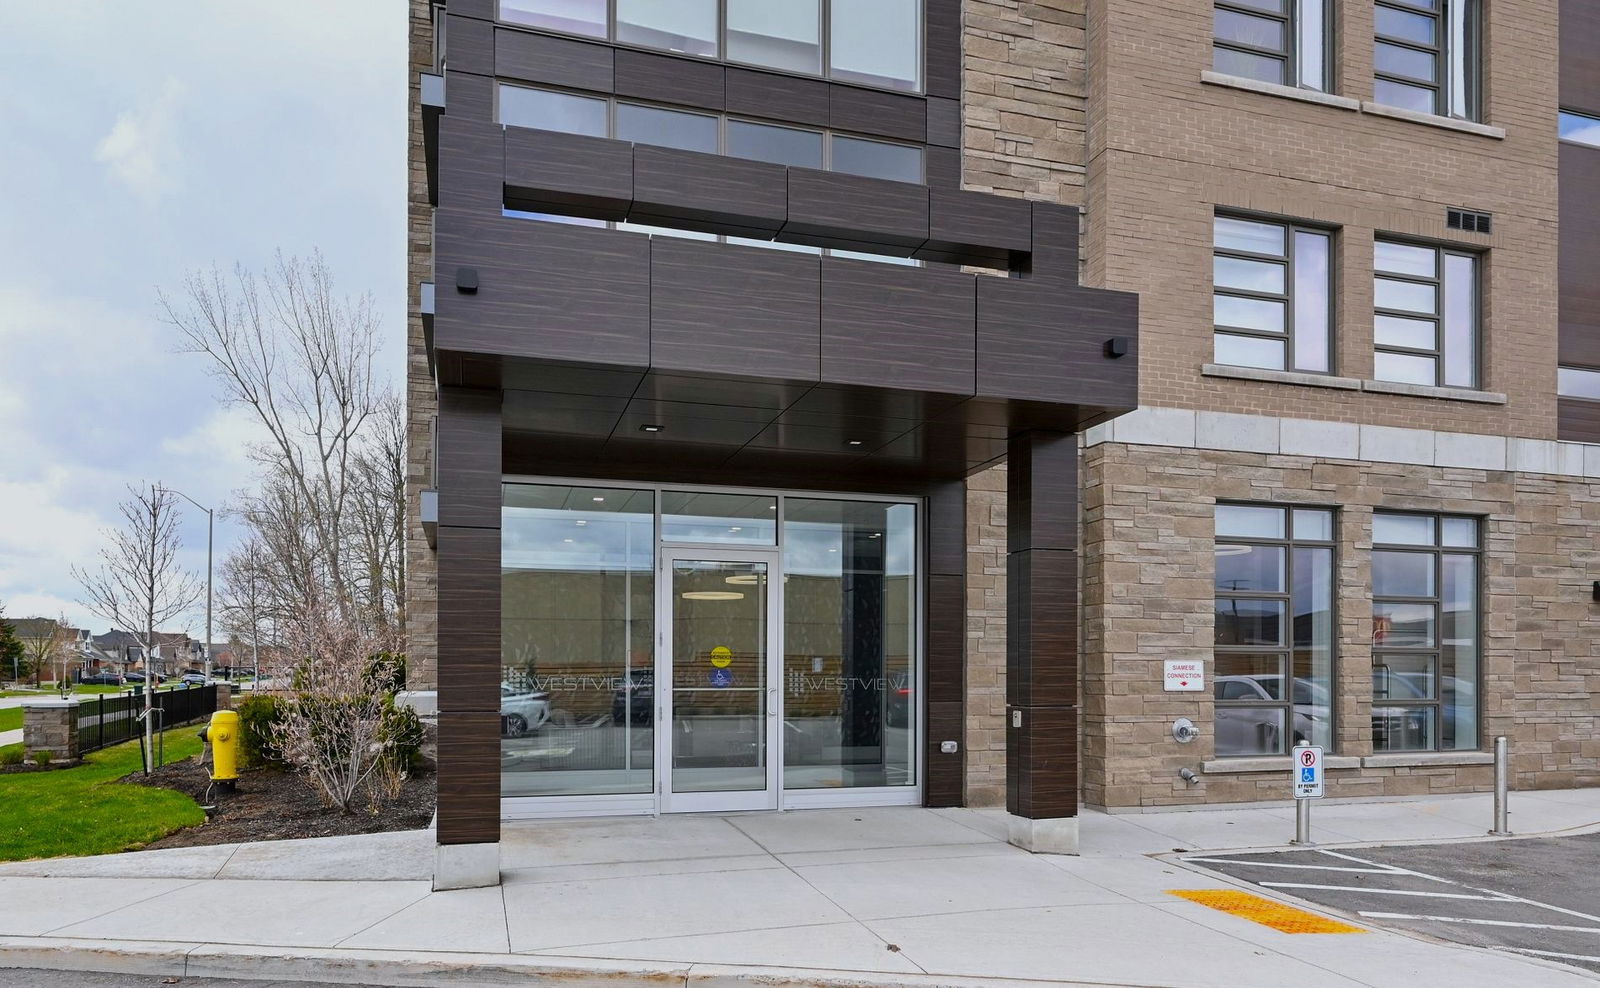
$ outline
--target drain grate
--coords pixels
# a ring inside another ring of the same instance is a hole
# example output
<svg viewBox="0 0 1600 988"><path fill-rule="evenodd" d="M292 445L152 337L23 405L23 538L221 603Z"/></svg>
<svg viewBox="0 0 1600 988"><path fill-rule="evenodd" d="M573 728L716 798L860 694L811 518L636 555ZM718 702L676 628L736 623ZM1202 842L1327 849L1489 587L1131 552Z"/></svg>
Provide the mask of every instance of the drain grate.
<svg viewBox="0 0 1600 988"><path fill-rule="evenodd" d="M1236 890L1204 889L1200 890L1169 890L1169 894L1291 934L1323 934L1362 933L1362 929L1255 895Z"/></svg>

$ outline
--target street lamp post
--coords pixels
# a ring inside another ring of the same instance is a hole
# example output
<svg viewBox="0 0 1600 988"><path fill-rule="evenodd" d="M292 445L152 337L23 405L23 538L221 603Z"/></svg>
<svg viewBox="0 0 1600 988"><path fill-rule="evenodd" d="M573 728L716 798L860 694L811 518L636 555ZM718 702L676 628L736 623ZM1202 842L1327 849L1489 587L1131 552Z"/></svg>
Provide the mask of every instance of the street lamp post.
<svg viewBox="0 0 1600 988"><path fill-rule="evenodd" d="M208 517L207 576L206 621L205 639L203 643L205 678L209 682L212 677L212 658L210 649L212 636L214 520L214 513L212 509L201 505L183 492L168 488L157 488L166 492L175 494L183 498L196 508L206 513Z"/></svg>

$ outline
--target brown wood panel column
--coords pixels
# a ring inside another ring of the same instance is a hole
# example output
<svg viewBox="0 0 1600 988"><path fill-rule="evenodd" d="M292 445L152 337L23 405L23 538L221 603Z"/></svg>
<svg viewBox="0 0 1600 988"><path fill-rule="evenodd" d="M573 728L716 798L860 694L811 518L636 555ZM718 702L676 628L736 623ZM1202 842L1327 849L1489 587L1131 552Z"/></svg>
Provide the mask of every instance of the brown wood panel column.
<svg viewBox="0 0 1600 988"><path fill-rule="evenodd" d="M927 493L927 590L924 623L926 629L925 662L926 702L922 705L926 719L925 746L924 804L931 807L962 806L965 786L965 728L966 496L964 480L938 484ZM957 742L955 753L943 753L941 746L946 741Z"/></svg>
<svg viewBox="0 0 1600 988"><path fill-rule="evenodd" d="M438 745L438 844L479 844L499 841L500 801L499 703L501 616L500 612L501 392L442 387L436 441L440 519L437 549L439 741Z"/></svg>
<svg viewBox="0 0 1600 988"><path fill-rule="evenodd" d="M1007 809L1012 815L1032 820L1075 817L1078 805L1078 438L1072 434L1032 431L1012 436L1008 442L1007 685Z"/></svg>

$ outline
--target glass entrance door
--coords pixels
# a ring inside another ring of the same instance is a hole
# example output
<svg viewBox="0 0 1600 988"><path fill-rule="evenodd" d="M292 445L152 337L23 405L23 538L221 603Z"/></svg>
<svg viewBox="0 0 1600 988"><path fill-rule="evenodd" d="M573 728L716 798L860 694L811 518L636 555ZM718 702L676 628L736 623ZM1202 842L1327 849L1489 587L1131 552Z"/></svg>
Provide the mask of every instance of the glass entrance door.
<svg viewBox="0 0 1600 988"><path fill-rule="evenodd" d="M744 550L674 549L662 552L662 645L656 680L666 688L657 690L660 718L657 736L663 812L773 809L777 807L780 725L777 656L779 652L773 575L777 567L777 554Z"/></svg>

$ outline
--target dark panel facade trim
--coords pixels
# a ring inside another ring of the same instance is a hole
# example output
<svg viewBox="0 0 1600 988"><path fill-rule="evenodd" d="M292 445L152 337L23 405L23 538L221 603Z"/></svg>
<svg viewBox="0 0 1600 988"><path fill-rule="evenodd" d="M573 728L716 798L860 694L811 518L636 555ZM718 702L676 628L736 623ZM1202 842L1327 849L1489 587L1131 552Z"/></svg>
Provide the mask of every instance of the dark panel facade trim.
<svg viewBox="0 0 1600 988"><path fill-rule="evenodd" d="M975 279L954 271L932 271L888 266L866 261L830 257L822 259L821 352L822 379L833 382L970 396L975 390Z"/></svg>
<svg viewBox="0 0 1600 988"><path fill-rule="evenodd" d="M619 48L615 54L615 92L618 96L670 103L720 112L724 109L724 67L719 64L693 59Z"/></svg>
<svg viewBox="0 0 1600 988"><path fill-rule="evenodd" d="M804 78L729 66L725 72L725 112L782 120L815 127L828 127L830 118L830 84L824 80Z"/></svg>
<svg viewBox="0 0 1600 988"><path fill-rule="evenodd" d="M500 28L495 31L494 74L503 79L607 93L615 90L614 49L608 45Z"/></svg>
<svg viewBox="0 0 1600 988"><path fill-rule="evenodd" d="M453 712L440 711L439 722L437 785L437 843L442 844L494 843L500 839L500 717L497 709L492 711Z"/></svg>
<svg viewBox="0 0 1600 988"><path fill-rule="evenodd" d="M633 146L633 203L628 215L633 222L769 240L782 229L787 217L786 172L782 165L641 145Z"/></svg>
<svg viewBox="0 0 1600 988"><path fill-rule="evenodd" d="M1558 439L1573 442L1600 443L1600 401L1562 397L1557 400L1558 424Z"/></svg>
<svg viewBox="0 0 1600 988"><path fill-rule="evenodd" d="M1600 5L1591 0L1560 0L1560 103L1569 108L1600 115Z"/></svg>
<svg viewBox="0 0 1600 988"><path fill-rule="evenodd" d="M788 171L788 217L783 230L784 239L798 243L850 249L864 244L881 252L908 256L928 240L929 202L927 186L792 167Z"/></svg>
<svg viewBox="0 0 1600 988"><path fill-rule="evenodd" d="M1562 364L1600 368L1600 277L1596 273L1596 259L1600 257L1600 155L1600 149L1563 143L1559 150L1559 202L1560 216L1558 274L1559 296L1559 359Z"/></svg>
<svg viewBox="0 0 1600 988"><path fill-rule="evenodd" d="M927 138L927 108L925 98L847 86L833 85L830 89L829 127L839 131L877 134L910 142L925 143Z"/></svg>
<svg viewBox="0 0 1600 988"><path fill-rule="evenodd" d="M499 390L476 391L443 386L439 391L438 417L435 447L439 474L436 483L439 494L439 523L444 526L499 529L500 524L500 478L502 474L500 455L501 397Z"/></svg>

